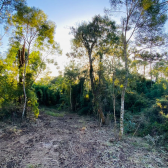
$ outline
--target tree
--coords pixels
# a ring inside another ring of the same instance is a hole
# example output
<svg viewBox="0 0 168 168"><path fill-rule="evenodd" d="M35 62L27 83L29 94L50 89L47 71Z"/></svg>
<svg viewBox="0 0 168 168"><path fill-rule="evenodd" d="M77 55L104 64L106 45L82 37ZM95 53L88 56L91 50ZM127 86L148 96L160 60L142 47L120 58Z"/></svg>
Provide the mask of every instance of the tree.
<svg viewBox="0 0 168 168"><path fill-rule="evenodd" d="M149 32L154 32L158 31L161 32L164 24L167 18L166 14L165 5L156 0L134 0L136 1L128 0L110 0L111 6L113 8L111 11L118 8L123 10L123 11L116 11L123 13L121 24L120 27L121 28L123 51L123 59L125 66L125 78L121 95L121 103L120 124L120 137L122 137L124 132L124 127L123 123L124 119L124 106L125 94L127 87L129 75L128 57L130 56L129 53L129 44L133 38L137 39L136 38L140 39L141 36L138 35L142 34L147 37ZM153 33L151 37L154 37L154 33ZM148 38L147 41L148 41L152 38Z"/></svg>
<svg viewBox="0 0 168 168"><path fill-rule="evenodd" d="M167 76L168 67L167 69L168 65L168 61L164 59L161 59L163 60L158 61L154 64L153 69L151 72L154 76L156 80L157 83L159 79L160 78L166 78Z"/></svg>
<svg viewBox="0 0 168 168"><path fill-rule="evenodd" d="M150 70L151 82L152 80L152 63L156 62L160 60L162 60L162 59L164 55L164 54L157 53L153 53L146 51L142 51L142 52L136 55L136 58L142 59L140 60L137 60L141 62L141 60L142 60L142 65L144 65L144 77L145 75L145 71L147 63L151 64L150 65Z"/></svg>
<svg viewBox="0 0 168 168"><path fill-rule="evenodd" d="M69 94L70 100L70 104L71 110L73 110L72 99L72 93L71 89L72 91L72 86L79 75L79 68L76 66L75 65L73 61L69 66L70 67L66 67L65 69L64 76L66 80L67 84L68 83L70 91L69 92L70 96Z"/></svg>
<svg viewBox="0 0 168 168"><path fill-rule="evenodd" d="M24 102L24 106L22 116L22 118L25 114L27 100L26 89L26 69L28 64L29 66L29 57L31 48L33 45L39 48L42 46L47 46L48 48L50 44L55 49L57 49L55 45L54 38L55 28L55 24L52 22L47 20L47 17L45 13L41 10L34 7L29 7L25 5L17 8L17 13L13 15L12 19L7 22L15 27L13 41L18 41L22 47L22 60L24 60L22 67L24 63L23 81L23 85L24 97L25 101ZM25 55L25 50L27 50L27 55Z"/></svg>
<svg viewBox="0 0 168 168"><path fill-rule="evenodd" d="M1 25L6 22L9 17L11 17L14 11L18 9L17 8L20 6L23 6L25 4L25 0L1 0L0 5L0 25ZM8 29L9 28L5 26L4 32L2 36L1 34L0 37L1 35L0 40L1 41L3 37L6 33Z"/></svg>
<svg viewBox="0 0 168 168"><path fill-rule="evenodd" d="M74 35L73 44L79 48L82 47L80 48L84 47L87 53L89 60L89 64L90 68L89 72L91 85L91 89L94 97L94 103L99 102L101 101L99 100L98 102L98 96L96 93L95 85L94 84L93 65L93 59L92 54L93 52L99 44L107 41L108 40L116 39L117 37L115 33L116 33L116 30L115 23L111 21L107 17L95 16L92 20L92 22L87 23L83 22L80 26L76 28L72 27L71 29L71 33ZM99 114L103 123L105 123L105 118L101 106L99 106L98 111Z"/></svg>
<svg viewBox="0 0 168 168"><path fill-rule="evenodd" d="M25 4L25 0L1 0L0 5L0 23L1 23L5 20L10 16L11 16L12 12L15 10L17 10L17 7Z"/></svg>
<svg viewBox="0 0 168 168"><path fill-rule="evenodd" d="M122 65L120 61L119 51L119 47L118 47L114 45L109 54L109 56L105 61L106 68L105 71L105 77L108 83L108 85L107 94L110 99L110 100L112 103L113 107L114 125L114 134L116 138L117 119L116 116L116 108L117 98L119 94L120 90L119 88L120 74L121 76L120 69L118 69L122 67Z"/></svg>
<svg viewBox="0 0 168 168"><path fill-rule="evenodd" d="M8 105L9 107L13 105L13 101L17 96L17 80L16 82L17 69L9 63L7 59L1 59L0 57L0 83L1 87L0 88L0 109L3 106Z"/></svg>

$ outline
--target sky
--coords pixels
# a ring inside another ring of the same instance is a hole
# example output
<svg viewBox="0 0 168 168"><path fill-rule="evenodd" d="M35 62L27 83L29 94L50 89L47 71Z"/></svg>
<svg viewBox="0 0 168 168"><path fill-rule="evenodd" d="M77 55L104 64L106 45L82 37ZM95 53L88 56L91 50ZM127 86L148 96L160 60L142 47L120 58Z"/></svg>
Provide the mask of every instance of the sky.
<svg viewBox="0 0 168 168"><path fill-rule="evenodd" d="M43 10L45 14L47 14L49 20L54 21L56 25L56 29L55 40L59 43L61 48L63 52L62 56L58 56L56 59L60 68L60 70L64 69L64 65L68 64L68 60L65 56L67 52L70 52L71 46L70 41L73 37L73 36L69 34L70 30L69 27L74 26L83 21L89 21L96 15L101 14L99 15L104 15L104 7L109 8L110 6L109 0L62 0L64 1L58 0L27 0L27 3L30 7L34 6ZM51 66L52 76L58 75L58 70L53 66Z"/></svg>
<svg viewBox="0 0 168 168"><path fill-rule="evenodd" d="M44 13L48 16L48 20L55 22L56 26L56 28L55 41L59 43L62 50L63 51L62 56L56 56L56 60L58 63L59 68L60 66L60 70L64 69L64 65L68 64L68 60L66 57L66 52L70 52L71 46L70 42L73 37L73 36L69 34L70 30L69 28L73 26L75 27L77 24L82 22L83 21L91 21L92 17L99 14L104 16L104 9L106 8L110 8L110 5L109 0L62 0L64 1L58 0L27 0L27 5L31 7L35 7L40 9L44 11ZM5 35L5 36L2 41L3 46L2 44L0 47L1 52L3 52L7 51L8 45L8 39L10 36L10 34ZM58 75L58 71L55 66L50 66L52 72L51 76L56 76ZM0 30L0 34L3 34L3 28L1 25Z"/></svg>
<svg viewBox="0 0 168 168"><path fill-rule="evenodd" d="M104 16L104 9L106 8L110 8L110 5L109 0L62 0L64 1L58 0L27 0L27 5L31 7L35 7L40 9L44 11L44 12L48 17L48 19L56 23L56 28L55 41L59 43L61 48L63 52L62 56L56 56L56 60L58 63L59 68L60 66L60 70L63 70L65 65L68 64L68 60L65 56L67 52L70 52L71 46L70 41L73 37L73 36L69 34L70 30L69 27L74 26L74 27L79 23L83 21L91 21L92 17L99 14ZM3 51L7 50L8 40L9 35L5 35L7 36L3 38L3 44L4 45L0 46L0 50ZM58 74L58 70L55 66L50 66L52 72L51 76L57 76ZM120 20L113 17L111 18L115 19L119 24ZM0 32L2 35L2 29L1 27ZM118 12L116 16L120 15ZM168 28L168 23L166 25Z"/></svg>

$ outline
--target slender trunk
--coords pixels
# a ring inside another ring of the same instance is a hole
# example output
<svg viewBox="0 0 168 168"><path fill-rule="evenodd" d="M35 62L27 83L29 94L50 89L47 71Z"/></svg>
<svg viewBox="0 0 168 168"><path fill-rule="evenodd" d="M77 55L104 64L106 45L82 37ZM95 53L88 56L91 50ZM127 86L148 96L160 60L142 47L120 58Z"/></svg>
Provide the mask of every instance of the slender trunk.
<svg viewBox="0 0 168 168"><path fill-rule="evenodd" d="M93 78L94 80L93 73L93 68L91 56L91 51L89 51L88 54L89 54L89 58L90 70L90 74L91 88L91 89L94 94L95 87L94 89L94 85Z"/></svg>
<svg viewBox="0 0 168 168"><path fill-rule="evenodd" d="M116 134L117 136L116 132L117 126L116 119L116 115L115 106L116 108L115 103L116 99L115 99L114 86L113 84L113 107L114 121L114 135L116 139Z"/></svg>
<svg viewBox="0 0 168 168"><path fill-rule="evenodd" d="M145 77L145 68L146 66L144 64L144 79Z"/></svg>
<svg viewBox="0 0 168 168"><path fill-rule="evenodd" d="M22 115L22 119L23 119L26 113L27 98L26 89L26 72L27 64L29 57L30 47L30 43L28 47L28 52L27 59L25 59L25 65L23 79L23 84L24 98L24 105ZM24 44L25 46L25 41Z"/></svg>
<svg viewBox="0 0 168 168"><path fill-rule="evenodd" d="M102 60L103 54L100 53L99 67L99 87L103 86L101 85L102 73Z"/></svg>
<svg viewBox="0 0 168 168"><path fill-rule="evenodd" d="M70 86L70 101L71 111L72 109L72 105L71 92L71 83Z"/></svg>
<svg viewBox="0 0 168 168"><path fill-rule="evenodd" d="M21 52L20 48L18 52L19 64L19 81L18 85L19 89L19 98L18 96L19 100L19 104L21 104L21 98L22 100L21 96L21 93L20 93L22 85L22 81L23 75L22 68L23 66L22 61L21 57L22 58Z"/></svg>
<svg viewBox="0 0 168 168"><path fill-rule="evenodd" d="M151 87L152 85L152 58L150 56L150 67L151 79ZM152 41L151 43L150 49L150 53L151 55L152 45Z"/></svg>
<svg viewBox="0 0 168 168"><path fill-rule="evenodd" d="M152 81L152 70L151 61L150 63L150 67L151 79L151 83Z"/></svg>
<svg viewBox="0 0 168 168"><path fill-rule="evenodd" d="M19 83L18 84L20 92L21 90L23 79L23 69L25 61L25 42L22 48L22 52L19 48L18 54L19 64ZM19 97L19 104L21 104L22 100L22 94L20 94Z"/></svg>
<svg viewBox="0 0 168 168"><path fill-rule="evenodd" d="M22 120L24 118L26 107L27 98L26 91L25 81L26 77L26 63L25 61L25 66L23 78L23 85L24 99L24 104L22 116Z"/></svg>
<svg viewBox="0 0 168 168"><path fill-rule="evenodd" d="M113 96L112 94L113 102L113 107L114 121L114 131L116 135L116 118L115 105L115 91L114 86L115 88L114 83L115 78L114 65L113 61L112 59L113 73ZM113 59L114 59L114 58L113 57Z"/></svg>
<svg viewBox="0 0 168 168"><path fill-rule="evenodd" d="M115 96L114 94L113 103L113 107L114 113L114 117L115 129L116 131L116 124L117 126L116 122L116 118L115 105Z"/></svg>
<svg viewBox="0 0 168 168"><path fill-rule="evenodd" d="M114 77L113 78L113 107L114 119L114 123L115 133L116 131L116 118L115 105L115 97L114 84ZM113 72L113 77L114 75L114 74Z"/></svg>
<svg viewBox="0 0 168 168"><path fill-rule="evenodd" d="M120 139L121 139L124 133L124 111L125 113L124 108L125 94L127 86L128 80L128 76L129 74L128 69L128 65L127 50L127 46L126 39L124 39L124 50L125 66L125 71L126 71L124 84L121 95L121 104L120 119Z"/></svg>
<svg viewBox="0 0 168 168"><path fill-rule="evenodd" d="M122 90L121 99L121 106L120 119L120 138L122 138L124 131L124 108L125 94L125 89Z"/></svg>

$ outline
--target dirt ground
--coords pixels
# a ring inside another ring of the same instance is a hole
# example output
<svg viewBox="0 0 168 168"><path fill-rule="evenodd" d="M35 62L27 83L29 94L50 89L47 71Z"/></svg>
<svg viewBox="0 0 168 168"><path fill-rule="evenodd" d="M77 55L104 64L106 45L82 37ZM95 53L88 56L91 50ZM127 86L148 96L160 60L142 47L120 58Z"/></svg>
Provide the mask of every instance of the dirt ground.
<svg viewBox="0 0 168 168"><path fill-rule="evenodd" d="M73 114L65 113L64 117L54 117L41 113L37 121L30 124L12 125L6 124L2 122L0 124L0 168L72 168L160 168L158 167L168 168L168 153L163 148L159 147L159 148L147 142L144 138L130 137L125 137L120 141L113 141L114 133L113 129L106 126L100 127L97 121L89 117L83 117Z"/></svg>

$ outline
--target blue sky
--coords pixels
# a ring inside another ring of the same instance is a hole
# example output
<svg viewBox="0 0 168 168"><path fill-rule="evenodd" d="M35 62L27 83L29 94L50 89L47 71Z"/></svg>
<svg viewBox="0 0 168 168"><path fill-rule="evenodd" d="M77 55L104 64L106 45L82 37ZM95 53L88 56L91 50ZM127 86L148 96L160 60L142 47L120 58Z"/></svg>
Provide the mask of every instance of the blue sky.
<svg viewBox="0 0 168 168"><path fill-rule="evenodd" d="M58 0L27 0L27 5L31 7L35 7L40 9L44 11L45 14L47 14L49 20L55 22L56 26L56 30L55 39L60 45L63 52L62 56L56 57L56 59L62 70L64 67L68 62L67 58L66 58L65 54L70 51L71 45L70 46L70 41L73 36L69 35L70 29L69 31L69 27L74 26L78 23L82 22L83 21L87 21L91 20L93 16L100 14L100 15L104 15L104 8L110 8L110 5L109 0L62 0L64 1ZM9 34L3 38L3 44L0 48L1 52L6 51L8 47L8 37L11 35ZM56 68L51 66L52 73L53 75L58 74ZM0 33L3 34L3 30L1 26L0 29Z"/></svg>
<svg viewBox="0 0 168 168"><path fill-rule="evenodd" d="M103 14L104 12L104 7L110 7L109 0L81 0L83 1L77 0L66 0L62 1L58 0L47 0L49 1L43 0L27 0L28 6L34 6L39 8L43 10L48 16L50 20L55 21L57 25L71 24L74 22L80 21L83 19L88 20L88 19L96 14L100 14L99 13Z"/></svg>
<svg viewBox="0 0 168 168"><path fill-rule="evenodd" d="M84 21L92 20L90 19L95 15L99 14L104 15L104 8L106 7L110 7L109 0L81 0L83 1L77 0L66 0L62 1L58 0L47 0L49 1L43 0L27 0L28 6L33 6L37 7L41 9L48 15L48 19L55 22L56 26L57 26L56 31L56 41L59 42L64 52L68 51L67 47L65 46L70 47L70 43L69 40L72 36L69 35L69 29L67 29L71 26L75 26L75 24Z"/></svg>
<svg viewBox="0 0 168 168"><path fill-rule="evenodd" d="M68 64L68 61L65 55L66 53L70 51L71 45L70 46L70 41L73 36L69 34L69 27L74 26L78 23L82 22L83 21L88 21L92 19L92 17L99 14L104 15L104 7L109 8L110 6L109 0L62 0L64 1L58 0L27 0L27 4L31 7L34 6L41 9L42 10L48 15L48 19L55 22L56 26L56 32L55 39L60 45L63 52L62 56L57 57L56 59L60 68L60 70L63 69L66 64ZM53 66L51 66L52 75L58 74L58 70Z"/></svg>
<svg viewBox="0 0 168 168"><path fill-rule="evenodd" d="M59 57L57 57L57 60L62 70L64 66L65 65L69 62L65 56L66 53L70 51L71 46L70 43L70 39L74 37L73 36L69 34L69 27L74 26L78 23L82 22L83 21L87 21L91 20L93 16L100 14L100 15L104 15L104 9L106 8L110 8L110 5L109 0L62 0L64 1L58 0L27 0L27 5L31 7L35 7L40 9L44 11L45 14L47 14L49 20L54 21L57 27L56 28L55 40L60 44L61 48L63 51L63 55ZM7 50L8 39L8 35L7 34L3 40L3 44L4 45L0 46L0 50L3 51ZM52 67L53 75L57 73L57 72L56 68ZM0 28L0 32L2 35L2 28ZM166 25L168 28L168 23Z"/></svg>

